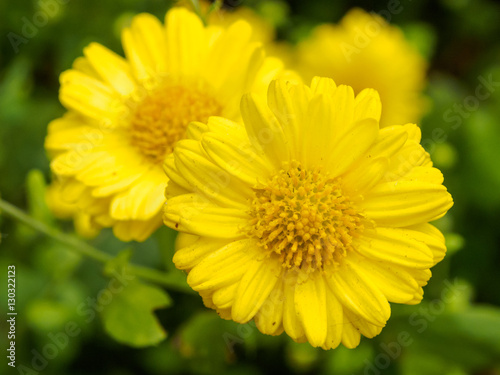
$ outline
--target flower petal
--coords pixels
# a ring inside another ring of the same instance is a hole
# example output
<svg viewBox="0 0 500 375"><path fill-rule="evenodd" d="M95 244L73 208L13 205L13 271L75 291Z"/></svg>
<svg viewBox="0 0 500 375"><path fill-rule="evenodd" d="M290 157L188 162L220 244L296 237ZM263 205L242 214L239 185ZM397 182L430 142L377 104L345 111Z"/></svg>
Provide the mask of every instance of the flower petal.
<svg viewBox="0 0 500 375"><path fill-rule="evenodd" d="M393 264L394 262L389 263L368 258L363 257L353 252L349 256L344 259L344 261L351 263L351 267L355 262L355 266L359 267L360 272L364 273L373 285L377 285L381 291L390 302L401 303L405 303L413 299L414 294L418 291L419 286L414 277L402 267Z"/></svg>
<svg viewBox="0 0 500 375"><path fill-rule="evenodd" d="M242 209L246 209L246 198L252 195L252 191L250 187L232 176L226 171L215 164L208 159L200 143L192 140L185 140L178 143L174 151L175 159L175 163L178 173L190 184L190 190L204 195L212 203L225 207L237 207Z"/></svg>
<svg viewBox="0 0 500 375"><path fill-rule="evenodd" d="M327 327L327 333L324 345L321 347L326 350L329 349L333 349L337 347L340 343L342 338L343 326L343 310L342 306L339 301L326 282L326 295Z"/></svg>
<svg viewBox="0 0 500 375"><path fill-rule="evenodd" d="M344 320L342 332L342 344L347 348L351 349L355 348L359 345L361 337L360 332L352 325L344 313L343 318Z"/></svg>
<svg viewBox="0 0 500 375"><path fill-rule="evenodd" d="M296 310L295 297L295 283L289 282L284 282L284 296L283 325L284 329L289 336L295 341L302 341L305 337L305 333L304 328Z"/></svg>
<svg viewBox="0 0 500 375"><path fill-rule="evenodd" d="M263 159L254 152L252 147L247 140L236 140L228 141L226 137L217 133L207 133L203 135L202 146L211 159L222 169L250 186L256 186L259 180L264 180L270 177L273 166Z"/></svg>
<svg viewBox="0 0 500 375"><path fill-rule="evenodd" d="M255 316L255 322L258 328L263 334L276 335L281 333L283 329L283 314L285 301L284 300L284 283L281 277L277 282L266 301L263 304Z"/></svg>
<svg viewBox="0 0 500 375"><path fill-rule="evenodd" d="M232 308L232 317L234 321L241 323L245 323L253 318L262 305L267 299L277 282L282 269L281 265L276 258L266 258L263 260L255 260L245 266L246 272L239 284Z"/></svg>
<svg viewBox="0 0 500 375"><path fill-rule="evenodd" d="M382 109L380 97L377 91L370 88L366 88L361 91L356 97L354 103L354 122L366 118L372 118L379 122L381 117L381 113Z"/></svg>
<svg viewBox="0 0 500 375"><path fill-rule="evenodd" d="M242 230L248 223L249 217L246 212L239 209L230 208L226 208L214 205L204 197L198 194L185 194L168 199L164 212L164 220L165 224L180 231L186 232L197 235L218 238L239 238L242 234Z"/></svg>
<svg viewBox="0 0 500 375"><path fill-rule="evenodd" d="M356 123L352 127L345 135L341 137L335 145L332 145L330 154L327 161L328 169L332 176L338 176L345 172L349 166L350 166L364 154L377 138L378 132L378 123L373 119L367 118Z"/></svg>
<svg viewBox="0 0 500 375"><path fill-rule="evenodd" d="M228 243L227 240L221 240L205 237L199 237L195 242L186 247L181 248L174 253L173 260L174 264L178 269L185 270L190 270L210 254L223 247ZM184 235L186 234L180 232L178 236Z"/></svg>
<svg viewBox="0 0 500 375"><path fill-rule="evenodd" d="M411 268L422 269L430 268L434 265L433 256L429 248L423 241L419 241L419 233L405 228L389 228L379 227L374 230L366 230L361 237L357 239L356 247L359 253L371 259L372 259Z"/></svg>
<svg viewBox="0 0 500 375"><path fill-rule="evenodd" d="M446 253L445 237L443 235L438 229L431 224L427 223L416 225L407 228L418 232L418 239L426 244L430 249L434 257L433 261L435 264L441 261L444 257Z"/></svg>
<svg viewBox="0 0 500 375"><path fill-rule="evenodd" d="M365 276L361 273L348 262L343 262L337 270L333 270L326 278L329 284L330 288L335 294L342 305L374 324L384 326L390 315L390 307L386 298L378 288L367 280Z"/></svg>
<svg viewBox="0 0 500 375"><path fill-rule="evenodd" d="M98 43L92 43L84 49L84 54L89 62L95 70L101 76L103 81L107 82L116 92L123 96L129 95L136 90L136 84L131 72L128 62L120 56Z"/></svg>
<svg viewBox="0 0 500 375"><path fill-rule="evenodd" d="M191 269L187 279L189 285L195 290L199 291L216 290L224 286L239 282L239 281L247 271L249 262L256 256L257 244L255 240L251 239L244 239L231 242L207 256Z"/></svg>
<svg viewBox="0 0 500 375"><path fill-rule="evenodd" d="M324 345L327 335L328 321L326 295L326 287L323 277L311 277L303 283L297 283L295 290L295 302L297 314L302 322L303 327L308 340L312 346L316 347Z"/></svg>
<svg viewBox="0 0 500 375"><path fill-rule="evenodd" d="M434 220L442 216L450 209L453 204L453 200L444 186L425 182L413 181L398 181L394 182L381 183L371 190L364 201L360 203L367 217L373 220L380 226L401 227L413 225Z"/></svg>
<svg viewBox="0 0 500 375"><path fill-rule="evenodd" d="M247 94L242 97L241 106L242 117L251 142L257 150L261 150L265 153L269 160L275 167L280 168L283 160L289 160L289 151L286 146L286 139L281 126L274 114L267 106L263 99L252 94Z"/></svg>

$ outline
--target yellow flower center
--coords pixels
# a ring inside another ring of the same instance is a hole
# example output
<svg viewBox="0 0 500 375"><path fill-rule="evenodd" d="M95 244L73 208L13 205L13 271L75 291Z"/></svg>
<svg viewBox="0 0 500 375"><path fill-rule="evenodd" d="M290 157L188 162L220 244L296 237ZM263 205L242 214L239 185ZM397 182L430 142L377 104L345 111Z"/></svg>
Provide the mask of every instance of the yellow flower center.
<svg viewBox="0 0 500 375"><path fill-rule="evenodd" d="M132 115L130 121L130 127L131 143L139 149L141 153L156 163L162 163L167 154L171 153L177 141L183 138L188 124L193 121L207 122L208 117L222 115L222 105L206 90L194 86L190 87L186 85L166 85L148 93L133 106Z"/></svg>
<svg viewBox="0 0 500 375"><path fill-rule="evenodd" d="M285 268L294 268L310 272L323 269L323 267L331 264L338 265L339 261L352 249L352 241L364 228L364 218L349 199L342 191L340 178L331 178L319 169L306 170L296 161L283 163L283 168L262 187L255 188L255 197L250 215L252 219L248 228L248 235L259 238L259 245L272 256L278 256Z"/></svg>

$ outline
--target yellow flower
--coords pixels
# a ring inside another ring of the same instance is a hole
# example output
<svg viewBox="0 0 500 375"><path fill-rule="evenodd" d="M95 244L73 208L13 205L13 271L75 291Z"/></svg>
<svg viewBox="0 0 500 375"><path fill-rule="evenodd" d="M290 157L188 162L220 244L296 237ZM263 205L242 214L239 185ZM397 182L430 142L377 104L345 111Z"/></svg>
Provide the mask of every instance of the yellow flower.
<svg viewBox="0 0 500 375"><path fill-rule="evenodd" d="M205 305L216 310L221 317L243 323L253 319L261 333L276 335L284 331L297 342L309 341L315 347L334 348L341 342L348 348L357 347L361 335L372 337L378 334L390 316L389 302L415 304L423 298L423 287L431 275L430 268L443 258L446 250L442 234L428 222L442 217L452 205L452 198L443 185L443 177L420 144L420 129L412 124L391 126L379 129L381 105L378 95L373 89L365 89L355 96L351 86L338 86L329 78L315 78L310 87L278 80L271 82L267 101L256 94L244 95L241 104L244 127L222 117L210 117L208 124L192 123L189 128L190 139L181 140L174 151L174 160L164 165L170 180L166 190L168 201L164 211L164 224L183 232L200 237L196 239L182 237L173 261L178 268L188 271L187 283L203 297Z"/></svg>
<svg viewBox="0 0 500 375"><path fill-rule="evenodd" d="M371 15L360 9L354 8L342 19L339 25L324 24L317 27L309 38L301 42L298 46L299 69L307 80L317 75L333 78L339 84L351 85L357 94L364 88L374 88L380 93L383 108L381 122L381 126L418 122L425 111L426 102L421 93L425 85L426 62L407 42L399 28L390 25L378 15Z"/></svg>
<svg viewBox="0 0 500 375"><path fill-rule="evenodd" d="M167 13L164 26L154 17L148 14L141 14L133 18L131 27L122 32L122 41L126 58L121 57L99 44L93 43L84 49L84 57L77 59L72 69L61 74L60 101L69 110L63 117L55 120L50 125L45 145L52 159L51 168L62 184L58 189L64 201L78 206L78 210L91 219L93 226L112 227L116 236L122 240L145 240L161 223L161 208L164 203L164 191L167 181L161 165L169 157L176 142L184 137L186 127L190 121L206 121L210 115L219 115L239 121L239 101L243 92L252 91L264 93L270 81L282 68L282 62L275 58L266 58L260 45L252 41L251 25L241 20L227 27L213 26L205 27L195 14L183 8L174 8Z"/></svg>
<svg viewBox="0 0 500 375"><path fill-rule="evenodd" d="M96 236L100 230L100 226L96 225L92 219L92 216L79 209L77 203L68 201L64 199L65 196L62 191L63 187L59 181L55 180L47 187L45 196L47 204L54 216L60 219L73 219L74 221L75 228L79 235L86 238L91 238Z"/></svg>

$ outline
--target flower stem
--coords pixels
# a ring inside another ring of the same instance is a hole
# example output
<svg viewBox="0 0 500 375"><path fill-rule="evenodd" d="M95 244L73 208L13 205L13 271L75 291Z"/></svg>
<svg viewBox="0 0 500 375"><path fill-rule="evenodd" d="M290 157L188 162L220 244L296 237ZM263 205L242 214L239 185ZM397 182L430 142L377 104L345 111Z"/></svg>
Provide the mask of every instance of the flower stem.
<svg viewBox="0 0 500 375"><path fill-rule="evenodd" d="M100 262L105 263L114 258L113 257L82 241L70 235L68 235L31 217L15 206L1 199L0 200L0 212L4 213L18 220L32 228L63 244L67 245L71 248L82 254ZM153 282L175 290L190 293L194 291L186 284L180 283L179 275L175 273L168 274L160 271L139 265L129 264L128 269L129 272L147 281Z"/></svg>

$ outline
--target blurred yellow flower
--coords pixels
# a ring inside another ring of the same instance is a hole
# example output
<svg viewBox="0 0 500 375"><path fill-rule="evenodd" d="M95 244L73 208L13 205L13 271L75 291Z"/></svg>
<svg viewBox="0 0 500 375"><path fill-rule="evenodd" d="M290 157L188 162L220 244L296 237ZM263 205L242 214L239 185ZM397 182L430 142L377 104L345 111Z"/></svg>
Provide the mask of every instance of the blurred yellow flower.
<svg viewBox="0 0 500 375"><path fill-rule="evenodd" d="M341 85L337 87L331 79L315 77L310 87L278 80L271 83L266 101L261 95L244 95L241 104L244 127L221 117L211 117L206 125L198 122L189 125L190 138L180 141L165 168L170 180L166 190L168 201L164 210L164 223L169 226L200 238L183 236L174 257L175 266L188 272L188 284L201 295L206 306L215 309L221 317L243 323L253 319L261 333L276 335L285 331L292 339L326 349L335 348L341 342L349 349L358 346L361 335L372 337L378 334L390 316L389 302L416 304L423 298L423 287L431 276L430 268L443 258L446 250L442 234L428 222L443 216L452 205L452 198L443 185L442 173L432 166L429 156L420 145L420 129L414 124L390 126L379 130L381 106L378 94L372 89L365 89L355 96L352 87Z"/></svg>
<svg viewBox="0 0 500 375"><path fill-rule="evenodd" d="M344 17L338 25L324 24L315 28L311 36L300 43L297 48L299 70L307 80L316 75L331 77L339 84L346 84L352 86L357 94L364 88L374 88L379 92L382 104L381 126L418 122L426 109L427 103L421 94L426 83L425 78L427 63L408 43L400 29L390 25L381 16L369 14L355 7Z"/></svg>
<svg viewBox="0 0 500 375"><path fill-rule="evenodd" d="M176 142L184 137L185 129L190 121L206 121L210 115L219 115L239 121L239 101L243 93L249 91L265 93L270 80L282 70L282 62L275 58L266 58L261 46L252 40L252 28L246 21L237 21L226 27L216 26L205 27L196 15L184 8L173 8L167 13L164 26L153 15L141 14L133 18L131 27L122 32L122 41L126 58L121 57L99 44L93 43L84 49L84 57L77 59L72 69L61 74L60 101L69 111L62 117L50 123L45 145L52 159L51 167L61 186L55 189L61 197L52 197L76 205L93 227L112 227L116 236L122 240L145 240L161 223L161 208L164 203L164 191L167 181L161 166L164 160L169 157Z"/></svg>
<svg viewBox="0 0 500 375"><path fill-rule="evenodd" d="M86 238L91 238L96 236L100 232L101 227L95 224L90 214L80 210L77 203L66 200L62 190L63 186L55 179L47 188L45 196L47 204L54 216L61 219L73 219L74 221L75 228L78 234Z"/></svg>

